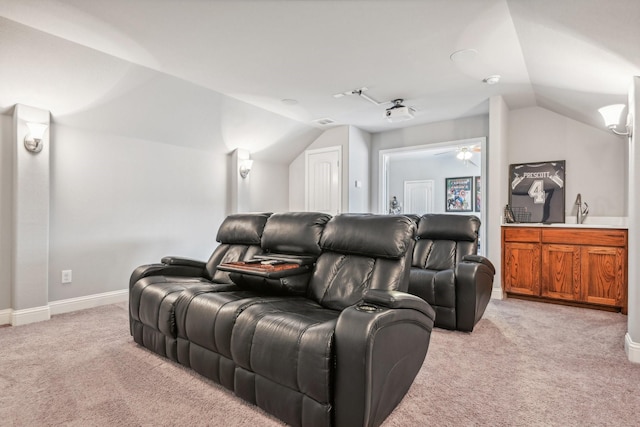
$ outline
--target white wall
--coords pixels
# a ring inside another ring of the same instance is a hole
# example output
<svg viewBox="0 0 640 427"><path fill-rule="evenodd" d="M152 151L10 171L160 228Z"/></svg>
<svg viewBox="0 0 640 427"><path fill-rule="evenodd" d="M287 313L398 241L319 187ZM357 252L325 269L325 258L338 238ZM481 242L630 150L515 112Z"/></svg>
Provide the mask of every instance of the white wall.
<svg viewBox="0 0 640 427"><path fill-rule="evenodd" d="M11 106L20 102L51 112L50 239L47 302L125 289L134 266L158 261L162 256L171 254L206 259L216 245L215 232L229 208L227 164L230 152L238 148L248 149L255 163L246 191L250 200L249 209L256 211L282 211L288 208L288 164L321 133L314 128L245 103L208 89L15 24L9 24L6 43L15 43L29 57L46 58L46 67L36 67L22 57L11 61L11 66L0 68L0 80L11 84L0 85L0 111L10 115ZM11 117L0 114L0 311L11 307L11 238L13 142ZM73 283L62 286L60 276L63 269L73 270ZM75 64L70 75L65 71L67 62ZM89 64L98 64L99 74Z"/></svg>
<svg viewBox="0 0 640 427"><path fill-rule="evenodd" d="M353 126L349 126L348 149L348 177L347 181L348 195L348 212L369 212L369 190L370 184L369 162L371 139L371 134ZM357 181L360 185L360 187L355 186Z"/></svg>
<svg viewBox="0 0 640 427"><path fill-rule="evenodd" d="M48 273L50 221L50 160L51 146L48 128L50 127L50 115L49 111L19 104L14 107L13 140L13 154L12 241L12 269L11 273L12 289L11 301L13 309L25 309L39 307L36 315L48 319ZM41 151L37 153L30 152L24 148L24 141L29 133L27 125L30 121L47 125L41 140ZM16 316L12 322L16 324L23 321Z"/></svg>
<svg viewBox="0 0 640 427"><path fill-rule="evenodd" d="M629 96L629 110L631 121L635 127L632 138L628 140L627 144L629 155L629 208L628 277L628 330L625 341L625 346L628 358L633 362L640 363L640 240L638 235L640 224L640 185L640 152L638 148L640 128L640 77L635 76L633 80Z"/></svg>
<svg viewBox="0 0 640 427"><path fill-rule="evenodd" d="M13 175L13 152L12 129L12 117L0 114L0 310L7 309L11 307L12 245L12 197Z"/></svg>
<svg viewBox="0 0 640 427"><path fill-rule="evenodd" d="M225 215L225 156L206 151L155 142L85 131L62 126L52 126L51 220L49 287L50 301L123 289L127 287L129 275L136 266L157 261L164 255L181 255L205 260L215 246L215 231ZM73 270L73 283L62 285L60 280L61 270Z"/></svg>
<svg viewBox="0 0 640 427"><path fill-rule="evenodd" d="M501 262L502 258L501 230L502 216L502 211L508 200L507 196L508 184L508 164L507 155L509 147L508 132L510 120L510 112L502 96L495 96L490 99L490 128L485 182L487 183L487 190L485 194L487 210L485 217L487 240L486 255L493 263L496 269L493 285L494 291L494 297L503 298L501 282L502 268Z"/></svg>
<svg viewBox="0 0 640 427"><path fill-rule="evenodd" d="M285 212L289 210L289 166L285 164L262 161L254 161L252 169L248 177L250 181L250 191L249 198L250 210L254 212L258 211L265 212Z"/></svg>
<svg viewBox="0 0 640 427"><path fill-rule="evenodd" d="M583 201L588 203L591 216L606 216L619 217L626 216L627 147L624 140L603 129L598 129L539 107L511 110L509 116L508 147L508 164L558 160L566 160L565 212L568 217L576 215L577 210L574 204L577 194L581 193Z"/></svg>

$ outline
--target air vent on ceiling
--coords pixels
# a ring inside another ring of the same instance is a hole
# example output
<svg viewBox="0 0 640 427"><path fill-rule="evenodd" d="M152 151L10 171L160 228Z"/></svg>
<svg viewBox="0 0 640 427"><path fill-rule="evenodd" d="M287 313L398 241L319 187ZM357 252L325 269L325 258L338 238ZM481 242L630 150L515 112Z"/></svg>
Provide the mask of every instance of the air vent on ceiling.
<svg viewBox="0 0 640 427"><path fill-rule="evenodd" d="M327 125L335 123L335 122L333 119L329 118L320 118L322 119L317 119L313 121L320 125Z"/></svg>

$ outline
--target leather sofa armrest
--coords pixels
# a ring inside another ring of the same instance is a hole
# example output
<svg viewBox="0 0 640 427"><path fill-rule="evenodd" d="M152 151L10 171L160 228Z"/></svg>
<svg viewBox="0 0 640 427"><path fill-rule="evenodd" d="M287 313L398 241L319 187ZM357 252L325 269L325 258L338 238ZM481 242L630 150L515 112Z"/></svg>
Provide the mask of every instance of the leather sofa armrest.
<svg viewBox="0 0 640 427"><path fill-rule="evenodd" d="M456 283L456 330L471 332L476 324L481 318L490 300L493 287L493 283L495 272L495 268L491 262L484 257L475 255L467 255L463 259L456 267L455 271Z"/></svg>
<svg viewBox="0 0 640 427"><path fill-rule="evenodd" d="M369 290L364 293L363 298L364 305L371 304L394 309L400 309L402 308L418 310L433 320L435 319L435 310L424 300L414 295L398 291L373 290Z"/></svg>
<svg viewBox="0 0 640 427"><path fill-rule="evenodd" d="M490 268L490 269L495 275L495 268L493 264L485 257L478 255L466 255L463 257L463 261L480 263L485 265Z"/></svg>
<svg viewBox="0 0 640 427"><path fill-rule="evenodd" d="M335 425L351 426L380 425L407 392L424 361L429 345L434 313L430 306L419 298L399 292L368 291L369 300L344 309L339 316L334 334L336 373L334 392Z"/></svg>
<svg viewBox="0 0 640 427"><path fill-rule="evenodd" d="M187 258L170 256L166 256L161 259L162 264L168 265L181 266L196 267L204 270L206 266L206 262L198 260Z"/></svg>
<svg viewBox="0 0 640 427"><path fill-rule="evenodd" d="M156 263L139 266L133 271L130 277L129 290L131 290L134 284L139 280L145 277L152 276L168 276L191 277L205 277L206 267L205 263L189 265L187 264L176 264Z"/></svg>

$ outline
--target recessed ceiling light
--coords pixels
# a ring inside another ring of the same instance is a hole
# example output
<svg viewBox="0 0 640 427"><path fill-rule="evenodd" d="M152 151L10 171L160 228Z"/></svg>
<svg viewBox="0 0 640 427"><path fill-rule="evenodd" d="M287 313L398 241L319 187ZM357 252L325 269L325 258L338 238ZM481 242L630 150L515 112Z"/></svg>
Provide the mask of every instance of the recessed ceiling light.
<svg viewBox="0 0 640 427"><path fill-rule="evenodd" d="M500 82L501 76L499 75L491 75L482 80L484 81L483 82L490 85L494 85Z"/></svg>
<svg viewBox="0 0 640 427"><path fill-rule="evenodd" d="M450 55L450 59L455 62L465 62L473 60L477 57L478 51L474 49L463 49L454 52Z"/></svg>
<svg viewBox="0 0 640 427"><path fill-rule="evenodd" d="M282 99L281 102L286 105L297 105L298 103L298 101L294 99Z"/></svg>

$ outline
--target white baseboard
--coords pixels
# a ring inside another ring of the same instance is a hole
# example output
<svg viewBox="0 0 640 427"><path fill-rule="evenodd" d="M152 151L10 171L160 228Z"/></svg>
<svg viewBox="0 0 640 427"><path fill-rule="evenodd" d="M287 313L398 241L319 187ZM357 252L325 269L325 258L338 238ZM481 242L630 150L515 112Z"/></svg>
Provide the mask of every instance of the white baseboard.
<svg viewBox="0 0 640 427"><path fill-rule="evenodd" d="M629 360L634 363L640 363L640 343L632 341L628 331L625 336L625 351Z"/></svg>
<svg viewBox="0 0 640 427"><path fill-rule="evenodd" d="M116 291L68 299L49 302L50 311L52 315L61 314L111 304L128 301L128 289Z"/></svg>
<svg viewBox="0 0 640 427"><path fill-rule="evenodd" d="M13 310L11 309L7 309L3 310L0 310L0 326L3 325L11 324L11 315Z"/></svg>
<svg viewBox="0 0 640 427"><path fill-rule="evenodd" d="M49 306L42 306L25 309L17 310L12 310L11 315L11 325L16 326L48 320L49 320L51 315Z"/></svg>
<svg viewBox="0 0 640 427"><path fill-rule="evenodd" d="M493 288L492 291L491 298L493 299L497 299L501 300L504 299L504 294L501 288Z"/></svg>
<svg viewBox="0 0 640 427"><path fill-rule="evenodd" d="M128 289L115 291L74 298L49 302L48 306L43 306L20 310L14 310L10 309L0 310L0 325L4 325L8 324L15 326L47 320L53 315L61 314L100 306L128 301Z"/></svg>

